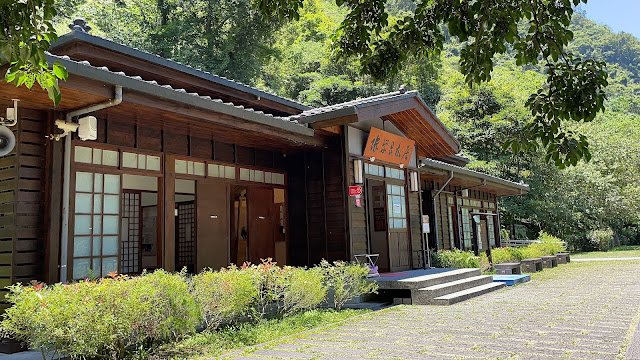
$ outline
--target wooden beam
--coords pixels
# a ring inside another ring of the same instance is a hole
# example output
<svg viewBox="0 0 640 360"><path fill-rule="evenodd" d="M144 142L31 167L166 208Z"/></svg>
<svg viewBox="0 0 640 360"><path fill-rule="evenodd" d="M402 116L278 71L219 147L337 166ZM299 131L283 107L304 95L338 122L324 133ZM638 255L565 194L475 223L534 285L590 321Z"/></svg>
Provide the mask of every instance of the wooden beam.
<svg viewBox="0 0 640 360"><path fill-rule="evenodd" d="M313 129L323 129L330 128L357 122L360 121L357 114L348 115L319 121L308 124Z"/></svg>
<svg viewBox="0 0 640 360"><path fill-rule="evenodd" d="M171 155L165 155L164 180L164 203L162 204L164 208L164 232L163 236L164 240L163 245L163 251L164 255L163 264L163 268L168 271L175 271L175 240L175 192L175 156Z"/></svg>

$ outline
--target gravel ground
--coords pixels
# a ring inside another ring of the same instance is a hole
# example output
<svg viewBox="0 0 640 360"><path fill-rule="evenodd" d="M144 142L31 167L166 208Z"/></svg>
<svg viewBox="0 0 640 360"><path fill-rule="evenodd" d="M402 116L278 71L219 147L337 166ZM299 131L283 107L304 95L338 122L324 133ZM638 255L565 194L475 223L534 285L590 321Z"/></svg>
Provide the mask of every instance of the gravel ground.
<svg viewBox="0 0 640 360"><path fill-rule="evenodd" d="M640 334L634 334L640 318L640 261L621 261L617 262L575 262L532 275L532 282L482 296L472 300L447 307L427 306L400 306L367 315L333 327L281 340L228 355L226 358L243 359L418 359L626 359L638 360L640 355Z"/></svg>

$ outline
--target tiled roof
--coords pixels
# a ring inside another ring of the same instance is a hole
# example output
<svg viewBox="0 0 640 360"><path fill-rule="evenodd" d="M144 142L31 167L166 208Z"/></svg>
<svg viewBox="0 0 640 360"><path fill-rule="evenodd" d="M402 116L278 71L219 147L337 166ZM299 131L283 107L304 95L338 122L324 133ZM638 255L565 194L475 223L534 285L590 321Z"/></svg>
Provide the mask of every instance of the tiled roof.
<svg viewBox="0 0 640 360"><path fill-rule="evenodd" d="M383 103L388 101L414 97L419 93L416 91L409 91L403 92L397 91L395 92L387 93L364 98L342 103L323 107L306 110L299 114L286 117L286 119L293 121L299 121L302 123L309 123L319 119L320 115L339 112L343 112L345 110L351 110L350 113L355 113L356 109L359 108Z"/></svg>
<svg viewBox="0 0 640 360"><path fill-rule="evenodd" d="M428 166L434 167L438 169L456 172L467 175L472 176L489 181L519 189L525 191L529 191L529 185L521 181L519 183L508 180L498 177L462 167L441 161L433 159L421 159L420 161L423 165Z"/></svg>
<svg viewBox="0 0 640 360"><path fill-rule="evenodd" d="M309 135L313 135L313 131L306 126L292 119L277 117L262 111L246 108L242 105L236 105L231 102L225 102L220 99L211 98L210 96L202 96L197 93L189 93L184 89L178 88L174 88L170 85L163 85L154 80L146 80L139 76L129 76L123 72L115 72L104 66L99 67L91 65L89 61L76 61L72 60L67 56L60 56L47 53L48 58L51 63L57 60L62 61L69 70L70 65L74 65L89 69L97 70L105 74L116 76L124 80L134 81L140 85L152 86L158 89L152 92L155 95L160 95L161 89L168 90L175 93L173 100L179 101L180 94L191 96L215 105L221 112L271 125L284 125L285 130L291 130ZM114 82L114 85L122 85L121 82ZM73 68L69 71L73 74Z"/></svg>
<svg viewBox="0 0 640 360"><path fill-rule="evenodd" d="M201 69L194 68L186 64L181 63L174 60L164 58L154 54L132 47L123 45L107 39L81 31L72 31L60 37L56 42L52 44L52 48L60 46L70 41L75 38L122 53L133 56L195 76L232 88L283 104L301 110L305 110L310 109L310 107L282 97L272 93L249 86L240 82L210 73Z"/></svg>

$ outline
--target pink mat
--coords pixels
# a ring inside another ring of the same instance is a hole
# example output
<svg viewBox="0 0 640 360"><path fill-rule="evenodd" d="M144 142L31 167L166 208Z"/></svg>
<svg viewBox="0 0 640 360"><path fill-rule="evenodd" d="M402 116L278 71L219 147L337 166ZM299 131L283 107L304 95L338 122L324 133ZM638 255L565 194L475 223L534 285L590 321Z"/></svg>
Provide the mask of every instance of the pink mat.
<svg viewBox="0 0 640 360"><path fill-rule="evenodd" d="M384 273L380 274L380 277L391 277L407 275L410 274L407 272L398 272L394 273Z"/></svg>

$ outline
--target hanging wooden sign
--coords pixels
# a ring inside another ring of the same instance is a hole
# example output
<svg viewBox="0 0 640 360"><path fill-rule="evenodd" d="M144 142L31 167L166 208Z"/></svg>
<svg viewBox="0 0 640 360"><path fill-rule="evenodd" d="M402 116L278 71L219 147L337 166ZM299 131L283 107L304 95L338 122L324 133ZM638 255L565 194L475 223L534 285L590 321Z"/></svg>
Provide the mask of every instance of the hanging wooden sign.
<svg viewBox="0 0 640 360"><path fill-rule="evenodd" d="M374 157L375 159L395 164L403 164L404 166L408 166L415 147L415 141L391 133L372 127L370 131L364 152L364 156L368 158Z"/></svg>

